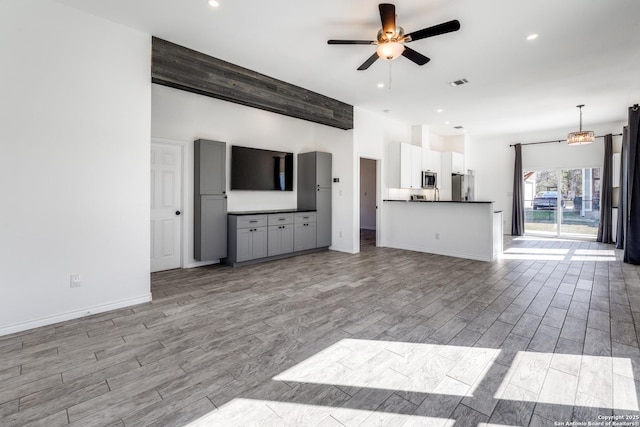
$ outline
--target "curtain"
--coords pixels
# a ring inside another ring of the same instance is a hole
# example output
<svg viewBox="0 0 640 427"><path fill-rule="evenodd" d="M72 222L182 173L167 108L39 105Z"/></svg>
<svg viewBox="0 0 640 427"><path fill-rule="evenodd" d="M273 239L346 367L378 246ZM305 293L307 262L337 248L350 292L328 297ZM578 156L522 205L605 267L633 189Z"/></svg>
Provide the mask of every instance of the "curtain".
<svg viewBox="0 0 640 427"><path fill-rule="evenodd" d="M624 250L624 262L632 264L640 264L640 161L638 149L640 134L640 110L637 105L629 108L629 124L628 137L629 141L628 162L628 176L627 199L628 205L627 210L628 214Z"/></svg>
<svg viewBox="0 0 640 427"><path fill-rule="evenodd" d="M628 128L626 125L623 129L621 157L620 172L620 181L618 209L618 219L616 243L616 249L623 249L626 234L627 214L627 191L628 171L628 153L629 149Z"/></svg>
<svg viewBox="0 0 640 427"><path fill-rule="evenodd" d="M612 243L612 200L613 196L612 179L613 145L613 137L611 133L604 136L604 158L601 185L600 204L600 222L597 235L597 242Z"/></svg>
<svg viewBox="0 0 640 427"><path fill-rule="evenodd" d="M524 203L522 161L521 147L522 147L520 143L514 145L515 153L514 178L513 185L512 225L512 235L516 236L520 236L524 234Z"/></svg>

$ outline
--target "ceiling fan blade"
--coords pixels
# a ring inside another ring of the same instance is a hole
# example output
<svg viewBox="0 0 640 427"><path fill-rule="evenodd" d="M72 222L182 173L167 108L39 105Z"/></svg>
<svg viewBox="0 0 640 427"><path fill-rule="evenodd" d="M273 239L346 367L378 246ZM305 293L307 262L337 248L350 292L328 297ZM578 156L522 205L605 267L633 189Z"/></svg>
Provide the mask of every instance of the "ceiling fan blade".
<svg viewBox="0 0 640 427"><path fill-rule="evenodd" d="M414 41L447 33L456 31L460 29L460 22L457 20L453 20L447 22L423 29L410 33L405 36L405 42Z"/></svg>
<svg viewBox="0 0 640 427"><path fill-rule="evenodd" d="M390 38L396 31L396 20L395 5L387 3L379 3L379 9L382 25L383 32Z"/></svg>
<svg viewBox="0 0 640 427"><path fill-rule="evenodd" d="M430 61L430 58L429 58L410 48L405 46L405 50L403 51L402 55L415 63L420 66L424 65Z"/></svg>
<svg viewBox="0 0 640 427"><path fill-rule="evenodd" d="M376 42L375 41L363 40L328 40L327 44L338 45L369 45L376 44Z"/></svg>
<svg viewBox="0 0 640 427"><path fill-rule="evenodd" d="M377 53L375 53L365 61L357 70L365 70L369 68L378 58L378 57Z"/></svg>

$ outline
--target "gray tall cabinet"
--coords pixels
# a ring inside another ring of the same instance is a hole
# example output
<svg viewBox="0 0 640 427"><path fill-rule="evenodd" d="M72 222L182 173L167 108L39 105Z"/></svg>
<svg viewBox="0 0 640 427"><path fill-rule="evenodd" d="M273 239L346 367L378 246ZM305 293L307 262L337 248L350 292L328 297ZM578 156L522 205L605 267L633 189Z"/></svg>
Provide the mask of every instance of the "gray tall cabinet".
<svg viewBox="0 0 640 427"><path fill-rule="evenodd" d="M298 153L297 198L297 208L300 210L316 210L315 229L317 247L330 247L332 238L331 220L332 204L331 190L332 176L332 157L331 153L320 152ZM307 228L312 227L309 224Z"/></svg>
<svg viewBox="0 0 640 427"><path fill-rule="evenodd" d="M227 257L227 207L226 184L226 143L222 142L199 139L194 142L194 258L200 261L215 260Z"/></svg>

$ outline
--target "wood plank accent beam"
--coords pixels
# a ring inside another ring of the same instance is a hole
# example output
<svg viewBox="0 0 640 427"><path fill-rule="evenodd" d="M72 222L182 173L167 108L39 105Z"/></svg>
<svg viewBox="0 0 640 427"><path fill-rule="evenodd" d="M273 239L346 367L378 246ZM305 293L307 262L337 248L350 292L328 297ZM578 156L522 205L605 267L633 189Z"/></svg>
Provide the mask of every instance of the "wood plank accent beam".
<svg viewBox="0 0 640 427"><path fill-rule="evenodd" d="M151 74L153 83L163 85L260 109L347 130L353 128L353 106L305 89L213 57L158 38L152 37L152 61Z"/></svg>

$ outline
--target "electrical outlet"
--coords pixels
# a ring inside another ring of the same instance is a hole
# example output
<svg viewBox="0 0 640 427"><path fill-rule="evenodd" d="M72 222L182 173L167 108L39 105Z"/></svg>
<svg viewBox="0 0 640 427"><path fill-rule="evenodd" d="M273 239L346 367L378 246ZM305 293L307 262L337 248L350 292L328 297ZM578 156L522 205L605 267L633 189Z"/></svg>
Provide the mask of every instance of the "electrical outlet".
<svg viewBox="0 0 640 427"><path fill-rule="evenodd" d="M342 238L343 236L343 234L341 230L339 233L339 237Z"/></svg>
<svg viewBox="0 0 640 427"><path fill-rule="evenodd" d="M81 287L81 278L80 274L72 274L70 277L70 287L72 288Z"/></svg>
<svg viewBox="0 0 640 427"><path fill-rule="evenodd" d="M439 233L435 233L435 239L438 240L440 239L440 235Z"/></svg>

